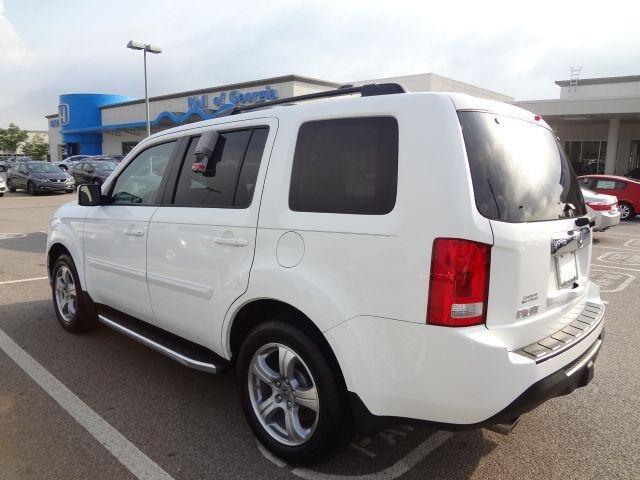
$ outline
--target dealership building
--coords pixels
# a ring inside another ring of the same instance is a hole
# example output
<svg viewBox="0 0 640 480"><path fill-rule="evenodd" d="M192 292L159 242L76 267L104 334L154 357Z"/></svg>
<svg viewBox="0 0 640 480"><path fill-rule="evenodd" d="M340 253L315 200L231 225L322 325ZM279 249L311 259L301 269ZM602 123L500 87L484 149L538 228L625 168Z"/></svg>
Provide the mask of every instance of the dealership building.
<svg viewBox="0 0 640 480"><path fill-rule="evenodd" d="M180 125L213 118L231 104L246 105L338 88L344 84L355 85L376 82L393 82L401 84L407 91L452 91L515 104L537 114L541 114L557 133L577 173L623 173L640 166L640 76L635 76L577 79L557 81L560 91L559 99L517 101L506 95L431 73L397 77L363 80L340 83L294 75L285 76L157 96L150 98L150 116L152 133ZM119 95L95 93L68 93L60 96L58 112L47 116L51 161L58 161L70 155L126 154L146 136L145 100Z"/></svg>
<svg viewBox="0 0 640 480"><path fill-rule="evenodd" d="M48 115L50 155L51 161L59 161L71 155L126 154L146 136L146 119L144 99L137 99L121 95L94 93L71 93L60 95L58 113ZM345 84L295 75L288 75L279 77L163 95L150 98L150 116L152 133L180 125L213 118L220 109L228 108L230 104L247 105L338 88ZM401 77L355 81L346 83L354 86L375 82L394 82L402 84L407 91L456 91L501 101L513 101L512 97L433 74L428 73Z"/></svg>

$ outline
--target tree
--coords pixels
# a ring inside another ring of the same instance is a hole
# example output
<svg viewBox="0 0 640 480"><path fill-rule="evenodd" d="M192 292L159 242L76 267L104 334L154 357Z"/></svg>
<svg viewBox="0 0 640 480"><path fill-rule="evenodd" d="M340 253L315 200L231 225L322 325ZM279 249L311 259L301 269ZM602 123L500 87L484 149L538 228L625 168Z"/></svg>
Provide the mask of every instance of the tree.
<svg viewBox="0 0 640 480"><path fill-rule="evenodd" d="M28 139L28 134L26 131L22 130L14 123L10 123L7 129L0 129L0 150L10 153L15 153L20 145Z"/></svg>
<svg viewBox="0 0 640 480"><path fill-rule="evenodd" d="M41 134L36 134L30 139L23 143L22 148L24 154L32 158L37 160L41 160L45 159L48 151L48 145L44 138Z"/></svg>

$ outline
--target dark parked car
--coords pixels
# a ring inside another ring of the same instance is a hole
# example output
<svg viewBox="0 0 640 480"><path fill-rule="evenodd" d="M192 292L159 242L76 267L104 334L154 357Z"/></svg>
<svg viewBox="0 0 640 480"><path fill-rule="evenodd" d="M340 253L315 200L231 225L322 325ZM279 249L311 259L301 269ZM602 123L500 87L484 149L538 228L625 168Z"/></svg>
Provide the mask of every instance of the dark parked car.
<svg viewBox="0 0 640 480"><path fill-rule="evenodd" d="M634 169L633 169L626 174L625 173L625 177L631 178L636 180L640 180L640 168L636 168Z"/></svg>
<svg viewBox="0 0 640 480"><path fill-rule="evenodd" d="M77 184L96 184L101 185L115 169L117 166L116 162L101 160L92 160L83 161L75 163L70 172Z"/></svg>
<svg viewBox="0 0 640 480"><path fill-rule="evenodd" d="M24 162L30 162L34 161L29 157L23 156L21 157L10 157L6 160L2 161L0 161L0 171L7 171L11 168L17 163Z"/></svg>
<svg viewBox="0 0 640 480"><path fill-rule="evenodd" d="M73 192L75 188L75 183L72 177L51 163L30 161L32 162L18 162L8 171L6 181L9 191L14 192L18 189L26 189L32 196L39 192L54 192L59 191Z"/></svg>
<svg viewBox="0 0 640 480"><path fill-rule="evenodd" d="M124 155L99 155L97 156L91 157L90 160L102 160L111 161L117 164L118 164L124 159Z"/></svg>

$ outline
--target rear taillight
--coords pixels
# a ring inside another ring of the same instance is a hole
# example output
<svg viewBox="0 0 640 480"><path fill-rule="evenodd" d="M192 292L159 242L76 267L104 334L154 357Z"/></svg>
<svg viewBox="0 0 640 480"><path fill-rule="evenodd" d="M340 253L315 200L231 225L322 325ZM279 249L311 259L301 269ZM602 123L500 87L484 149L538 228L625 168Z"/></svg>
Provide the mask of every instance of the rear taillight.
<svg viewBox="0 0 640 480"><path fill-rule="evenodd" d="M613 206L609 204L605 204L600 202L586 202L593 210L600 211L607 211L611 209L612 211L613 207Z"/></svg>
<svg viewBox="0 0 640 480"><path fill-rule="evenodd" d="M437 238L433 243L427 314L427 324L454 327L461 327L481 324L485 322L487 305L489 278L491 245L462 239L444 238Z"/></svg>

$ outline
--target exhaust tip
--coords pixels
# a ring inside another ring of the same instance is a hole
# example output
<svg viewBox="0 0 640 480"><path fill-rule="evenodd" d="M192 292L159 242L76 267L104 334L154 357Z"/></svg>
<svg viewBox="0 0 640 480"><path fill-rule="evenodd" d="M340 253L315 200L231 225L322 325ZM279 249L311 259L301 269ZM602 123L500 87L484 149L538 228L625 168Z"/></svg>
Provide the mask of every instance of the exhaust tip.
<svg viewBox="0 0 640 480"><path fill-rule="evenodd" d="M484 427L487 429L494 432L504 435L508 435L515 427L519 421L521 417L517 417L511 421L495 424L490 426Z"/></svg>

